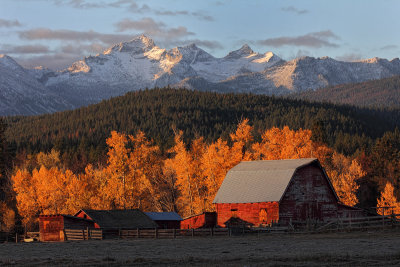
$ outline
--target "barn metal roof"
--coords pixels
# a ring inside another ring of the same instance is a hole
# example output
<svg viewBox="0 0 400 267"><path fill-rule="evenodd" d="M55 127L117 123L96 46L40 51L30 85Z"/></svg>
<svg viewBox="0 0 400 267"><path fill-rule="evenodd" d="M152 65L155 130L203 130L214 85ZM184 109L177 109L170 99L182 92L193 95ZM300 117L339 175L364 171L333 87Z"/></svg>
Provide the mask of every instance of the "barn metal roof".
<svg viewBox="0 0 400 267"><path fill-rule="evenodd" d="M145 214L141 211L137 209L125 210L93 210L83 209L74 216L80 214L78 213L82 211L87 214L90 218L102 228L109 229L125 229L148 228L156 228L157 224Z"/></svg>
<svg viewBox="0 0 400 267"><path fill-rule="evenodd" d="M241 162L230 170L228 172L223 182L214 199L213 203L253 203L279 201L283 195L295 171L299 168L317 161L315 158L308 158L306 159L272 160L254 161L249 161Z"/></svg>
<svg viewBox="0 0 400 267"><path fill-rule="evenodd" d="M182 219L180 215L175 212L145 212L145 214L153 220L156 221L182 221Z"/></svg>

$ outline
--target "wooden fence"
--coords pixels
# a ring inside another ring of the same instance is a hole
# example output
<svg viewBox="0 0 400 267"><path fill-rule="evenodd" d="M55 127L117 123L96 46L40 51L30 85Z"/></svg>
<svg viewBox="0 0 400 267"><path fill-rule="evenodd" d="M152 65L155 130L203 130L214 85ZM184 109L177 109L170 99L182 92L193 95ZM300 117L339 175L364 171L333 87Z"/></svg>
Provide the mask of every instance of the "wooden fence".
<svg viewBox="0 0 400 267"><path fill-rule="evenodd" d="M378 216L371 216L351 218L341 219L340 218L333 220L329 221L315 230L319 231L329 231L352 230L358 230L377 229L381 228L383 229L393 227L400 226L400 220L396 218L400 215L400 214L392 214L394 215Z"/></svg>
<svg viewBox="0 0 400 267"><path fill-rule="evenodd" d="M65 228L64 233L65 240L75 241L80 240L102 240L103 238L103 232L102 230L92 229L81 229L83 230L77 229L66 229Z"/></svg>
<svg viewBox="0 0 400 267"><path fill-rule="evenodd" d="M167 239L195 237L231 236L244 235L255 235L259 236L264 234L303 233L315 233L341 231L354 231L370 229L385 229L400 226L400 220L396 217L400 217L400 213L395 215L381 216L372 216L331 220L323 224L320 223L311 228L307 228L301 227L296 229L291 226L282 226L276 225L271 227L253 228L212 228L190 229L140 229L118 230L109 230L87 229L83 230L69 229L64 229L65 240L118 239L134 239L142 238Z"/></svg>
<svg viewBox="0 0 400 267"><path fill-rule="evenodd" d="M79 230L79 229L64 229L65 240L74 241L78 240L105 239L113 239L118 238L122 239L141 238L159 238L157 239L166 238L172 239L174 238L197 237L222 236L230 236L232 233L230 229L224 228L217 228L195 229L142 229L120 230L108 230L86 229Z"/></svg>

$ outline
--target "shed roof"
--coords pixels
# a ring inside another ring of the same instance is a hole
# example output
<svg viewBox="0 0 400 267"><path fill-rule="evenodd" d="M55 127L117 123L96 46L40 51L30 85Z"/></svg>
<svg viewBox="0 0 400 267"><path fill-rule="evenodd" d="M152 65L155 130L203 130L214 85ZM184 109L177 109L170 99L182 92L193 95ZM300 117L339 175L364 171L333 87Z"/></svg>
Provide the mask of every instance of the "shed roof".
<svg viewBox="0 0 400 267"><path fill-rule="evenodd" d="M213 203L252 203L265 202L280 201L292 177L296 170L302 167L318 161L316 158L308 158L304 159L274 160L250 161L244 161L229 170L220 188L217 193Z"/></svg>
<svg viewBox="0 0 400 267"><path fill-rule="evenodd" d="M82 211L87 214L90 218L102 228L111 229L119 229L117 228L125 229L148 228L156 228L157 224L145 214L141 211L137 209L125 210L95 210L81 209L75 216Z"/></svg>
<svg viewBox="0 0 400 267"><path fill-rule="evenodd" d="M144 213L154 221L182 221L182 219L180 215L175 212L146 212Z"/></svg>

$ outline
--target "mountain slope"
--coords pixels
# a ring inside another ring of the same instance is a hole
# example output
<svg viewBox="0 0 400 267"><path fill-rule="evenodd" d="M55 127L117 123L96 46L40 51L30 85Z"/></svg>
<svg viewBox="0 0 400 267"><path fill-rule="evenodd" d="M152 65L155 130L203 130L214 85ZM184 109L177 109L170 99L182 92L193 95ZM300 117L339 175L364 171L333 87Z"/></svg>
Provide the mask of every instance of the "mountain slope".
<svg viewBox="0 0 400 267"><path fill-rule="evenodd" d="M353 84L347 84L330 87L312 91L312 90L290 95L289 98L323 102L327 102L339 104L347 104L359 106L390 107L398 107L400 102L400 76L393 76L393 77L382 79Z"/></svg>
<svg viewBox="0 0 400 267"><path fill-rule="evenodd" d="M64 158L69 161L72 168L88 162L96 162L106 154L105 140L109 137L112 130L132 134L140 129L165 150L174 144L174 129L183 131L185 140L189 141L198 136L203 136L207 142L222 137L226 140L242 118L248 118L255 129L254 133L256 138L260 138L259 133L273 126L281 127L287 125L293 129L305 128L310 129L317 123L323 125L327 143L338 151L351 154L358 149L367 147L385 132L400 126L400 110L379 110L324 104L259 95L243 94L223 94L176 89L155 89L128 93L124 96L117 97L88 107L46 115L25 117L7 117L8 127L6 134L8 142L19 151L33 152L48 151L52 148L60 150Z"/></svg>
<svg viewBox="0 0 400 267"><path fill-rule="evenodd" d="M26 115L39 114L58 111L72 108L74 106L68 104L59 97L46 89L43 84L38 81L34 75L34 71L28 71L22 67L11 58L5 55L0 55L0 115Z"/></svg>

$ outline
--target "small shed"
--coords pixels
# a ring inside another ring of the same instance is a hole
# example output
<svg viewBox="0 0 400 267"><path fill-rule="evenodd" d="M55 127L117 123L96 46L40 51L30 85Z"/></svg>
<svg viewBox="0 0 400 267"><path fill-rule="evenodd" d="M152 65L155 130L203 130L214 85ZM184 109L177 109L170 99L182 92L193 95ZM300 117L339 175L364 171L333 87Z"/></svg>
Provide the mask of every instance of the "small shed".
<svg viewBox="0 0 400 267"><path fill-rule="evenodd" d="M120 210L98 210L80 209L74 216L94 221L95 228L99 228L108 230L129 229L147 229L156 228L159 226L144 213L138 209Z"/></svg>
<svg viewBox="0 0 400 267"><path fill-rule="evenodd" d="M164 229L180 229L180 225L182 220L181 216L175 212L145 212L146 215L155 222L156 222L159 228Z"/></svg>
<svg viewBox="0 0 400 267"><path fill-rule="evenodd" d="M182 222L181 223L181 229L187 229L208 228L212 228L216 226L217 216L216 212L205 212L200 214L194 215L184 218Z"/></svg>
<svg viewBox="0 0 400 267"><path fill-rule="evenodd" d="M217 224L222 227L240 223L244 226L265 226L275 222L286 224L290 222L303 222L307 220L319 221L321 222L336 218L342 214L346 216L350 213L357 213L356 208L351 208L341 204L329 178L317 159L313 158L305 159L250 161L242 162L229 170L213 202L216 206L217 216Z"/></svg>
<svg viewBox="0 0 400 267"><path fill-rule="evenodd" d="M64 229L79 229L94 228L94 222L88 219L76 217L75 216L58 214L58 215L39 215L39 221L40 241L64 241Z"/></svg>

